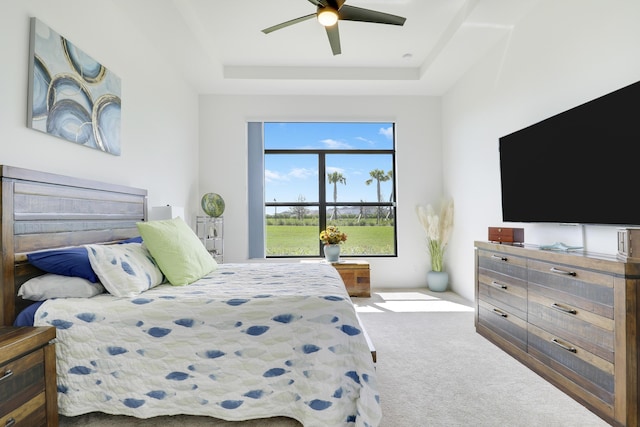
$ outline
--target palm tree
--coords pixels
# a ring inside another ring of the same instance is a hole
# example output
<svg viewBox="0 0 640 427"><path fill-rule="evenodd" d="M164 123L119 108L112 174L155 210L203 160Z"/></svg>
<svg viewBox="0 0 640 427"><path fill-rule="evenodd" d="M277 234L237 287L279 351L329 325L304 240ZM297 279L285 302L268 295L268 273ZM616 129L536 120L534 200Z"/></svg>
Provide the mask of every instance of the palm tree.
<svg viewBox="0 0 640 427"><path fill-rule="evenodd" d="M371 178L364 182L366 185L370 185L375 179L377 183L377 195L378 203L382 203L381 182L388 181L391 177L392 172L390 171L386 174L383 170L377 169L373 169L370 173ZM382 207L378 206L377 211L377 224L381 223L380 222L381 214L381 208Z"/></svg>
<svg viewBox="0 0 640 427"><path fill-rule="evenodd" d="M328 179L329 183L334 185L333 196L334 203L337 203L337 183L341 183L346 185L346 178L339 172L335 171L328 174ZM337 206L334 206L333 215L332 213L331 219L337 219Z"/></svg>
<svg viewBox="0 0 640 427"><path fill-rule="evenodd" d="M359 209L359 214L356 221L359 224L362 218L366 218L366 207L361 205ZM364 203L364 200L360 199L360 203Z"/></svg>
<svg viewBox="0 0 640 427"><path fill-rule="evenodd" d="M393 203L394 194L393 187L392 185L392 187L389 198L389 203ZM389 218L392 213L392 206L389 206L388 211L386 217L386 219L390 219ZM387 174L389 176L389 180L393 178L393 170L389 170Z"/></svg>

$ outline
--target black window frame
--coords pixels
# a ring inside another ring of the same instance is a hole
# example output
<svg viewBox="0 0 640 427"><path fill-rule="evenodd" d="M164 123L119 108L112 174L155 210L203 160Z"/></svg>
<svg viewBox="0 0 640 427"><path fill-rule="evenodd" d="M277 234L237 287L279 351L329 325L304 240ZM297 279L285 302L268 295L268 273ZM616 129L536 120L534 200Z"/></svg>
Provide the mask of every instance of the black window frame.
<svg viewBox="0 0 640 427"><path fill-rule="evenodd" d="M397 231L396 152L395 123L390 123L393 127L393 135L392 148L388 149L313 149L309 148L289 149L270 149L264 148L264 159L268 155L305 155L314 154L318 156L318 202L282 201L270 201L264 200L265 214L266 221L266 208L289 207L318 207L319 220L318 229L318 234L327 227L327 208L338 207L383 207L392 210L393 220L393 254L349 254L349 258L398 257ZM327 185L326 155L354 155L390 155L392 164L392 175L391 179L392 191L391 201L385 202L337 202L327 201L326 189ZM266 236L265 234L265 258L316 258L322 255L322 243L318 238L318 253L314 255L266 255Z"/></svg>

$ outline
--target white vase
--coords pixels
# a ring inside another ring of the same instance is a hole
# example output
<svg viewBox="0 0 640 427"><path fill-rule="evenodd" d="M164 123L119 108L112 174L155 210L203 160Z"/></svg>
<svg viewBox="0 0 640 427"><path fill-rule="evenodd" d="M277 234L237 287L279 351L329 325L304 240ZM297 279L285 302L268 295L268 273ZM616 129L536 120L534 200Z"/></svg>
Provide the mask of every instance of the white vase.
<svg viewBox="0 0 640 427"><path fill-rule="evenodd" d="M441 292L446 291L448 285L449 277L448 272L440 271L429 271L427 274L427 283L430 290L436 292Z"/></svg>
<svg viewBox="0 0 640 427"><path fill-rule="evenodd" d="M340 252L340 245L338 244L327 244L329 245L324 245L323 250L324 248L324 255L327 262L335 263L339 262Z"/></svg>

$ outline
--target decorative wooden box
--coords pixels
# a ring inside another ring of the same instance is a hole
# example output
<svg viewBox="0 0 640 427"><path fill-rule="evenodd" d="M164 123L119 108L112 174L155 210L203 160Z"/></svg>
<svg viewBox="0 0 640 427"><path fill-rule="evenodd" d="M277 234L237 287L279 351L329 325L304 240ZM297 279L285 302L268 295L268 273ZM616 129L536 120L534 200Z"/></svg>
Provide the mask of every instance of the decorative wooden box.
<svg viewBox="0 0 640 427"><path fill-rule="evenodd" d="M488 227L488 241L499 243L520 244L524 243L524 229L522 228Z"/></svg>

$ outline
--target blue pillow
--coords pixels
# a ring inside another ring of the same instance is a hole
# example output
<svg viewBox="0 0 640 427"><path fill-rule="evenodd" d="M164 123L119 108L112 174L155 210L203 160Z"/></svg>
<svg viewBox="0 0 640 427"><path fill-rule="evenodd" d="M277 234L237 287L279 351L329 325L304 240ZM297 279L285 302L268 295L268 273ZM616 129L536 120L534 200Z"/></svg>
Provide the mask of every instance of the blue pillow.
<svg viewBox="0 0 640 427"><path fill-rule="evenodd" d="M27 258L30 263L36 267L46 272L60 275L84 278L94 283L99 281L90 263L86 247L73 247L26 254Z"/></svg>
<svg viewBox="0 0 640 427"><path fill-rule="evenodd" d="M35 313L40 306L44 301L39 301L30 305L19 313L13 325L17 327L27 326L31 327L34 326Z"/></svg>
<svg viewBox="0 0 640 427"><path fill-rule="evenodd" d="M137 237L130 238L123 241L119 242L119 244L138 243L143 243L142 237L141 236L137 236Z"/></svg>

